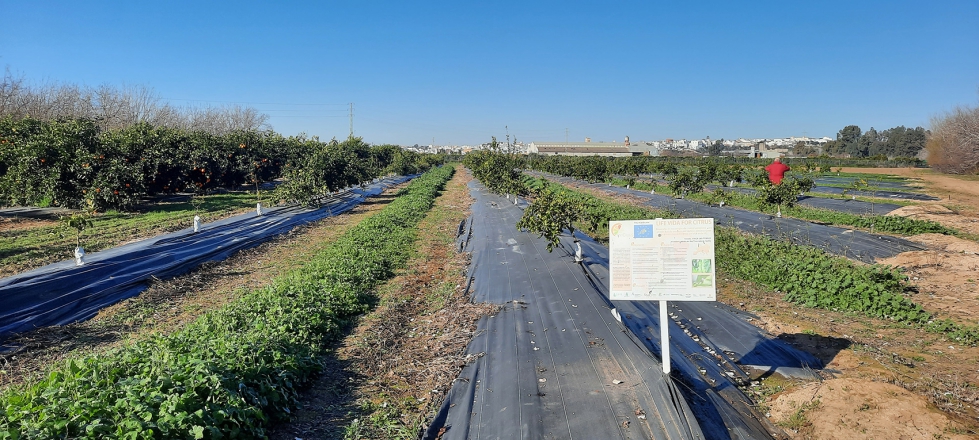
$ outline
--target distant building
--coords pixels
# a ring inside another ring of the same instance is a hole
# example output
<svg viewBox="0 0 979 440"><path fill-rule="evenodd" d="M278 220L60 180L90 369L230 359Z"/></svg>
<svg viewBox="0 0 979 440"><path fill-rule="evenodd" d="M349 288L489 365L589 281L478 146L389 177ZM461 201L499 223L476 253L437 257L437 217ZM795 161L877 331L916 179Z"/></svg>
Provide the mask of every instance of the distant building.
<svg viewBox="0 0 979 440"><path fill-rule="evenodd" d="M572 142L531 142L528 147L527 152L531 154L548 155L583 156L597 156L624 157L641 155L641 152L634 152L630 150L629 143L625 142L593 142L587 141L578 143Z"/></svg>

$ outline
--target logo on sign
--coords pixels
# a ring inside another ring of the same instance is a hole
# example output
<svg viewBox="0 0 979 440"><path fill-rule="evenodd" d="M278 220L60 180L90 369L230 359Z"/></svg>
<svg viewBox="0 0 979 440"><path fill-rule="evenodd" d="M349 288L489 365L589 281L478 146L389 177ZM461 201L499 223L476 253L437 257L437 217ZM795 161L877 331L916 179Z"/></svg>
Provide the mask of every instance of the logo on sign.
<svg viewBox="0 0 979 440"><path fill-rule="evenodd" d="M647 225L634 225L634 238L654 238L653 231L653 225Z"/></svg>

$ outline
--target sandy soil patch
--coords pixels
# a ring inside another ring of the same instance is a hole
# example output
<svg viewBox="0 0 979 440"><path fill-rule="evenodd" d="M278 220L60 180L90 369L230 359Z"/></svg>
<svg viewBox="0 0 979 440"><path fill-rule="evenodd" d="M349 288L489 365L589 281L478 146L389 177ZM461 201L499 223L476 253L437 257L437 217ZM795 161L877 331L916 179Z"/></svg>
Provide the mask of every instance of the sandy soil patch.
<svg viewBox="0 0 979 440"><path fill-rule="evenodd" d="M856 439L934 439L965 440L973 437L965 434L963 428L921 397L895 385L862 379L834 379L821 382L810 383L779 395L769 404L772 419L785 428L794 438L833 439L847 440Z"/></svg>
<svg viewBox="0 0 979 440"><path fill-rule="evenodd" d="M919 292L912 299L926 310L938 314L941 318L949 317L957 322L975 324L979 314L979 243L939 234L920 234L909 239L927 245L930 250L907 252L879 261L880 263L904 268L911 284L917 287Z"/></svg>

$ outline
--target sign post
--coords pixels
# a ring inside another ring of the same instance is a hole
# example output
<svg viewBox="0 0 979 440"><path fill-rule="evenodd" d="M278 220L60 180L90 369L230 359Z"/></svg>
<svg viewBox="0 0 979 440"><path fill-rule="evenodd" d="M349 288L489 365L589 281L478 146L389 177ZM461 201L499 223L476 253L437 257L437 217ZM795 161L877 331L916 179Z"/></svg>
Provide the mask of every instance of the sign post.
<svg viewBox="0 0 979 440"><path fill-rule="evenodd" d="M716 301L714 241L714 221L711 217L690 219L664 219L621 221L610 221L609 226L610 272L609 295L611 300L636 300L659 301L662 360L664 373L670 374L670 367L667 306L669 300L696 301Z"/></svg>

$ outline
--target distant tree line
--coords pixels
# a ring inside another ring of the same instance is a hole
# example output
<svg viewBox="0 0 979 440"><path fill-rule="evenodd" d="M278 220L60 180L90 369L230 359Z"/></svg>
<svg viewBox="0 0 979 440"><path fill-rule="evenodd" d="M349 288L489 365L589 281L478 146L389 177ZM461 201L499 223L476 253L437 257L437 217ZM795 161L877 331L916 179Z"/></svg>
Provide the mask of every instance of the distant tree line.
<svg viewBox="0 0 979 440"><path fill-rule="evenodd" d="M823 153L831 155L848 155L855 158L878 157L883 159L899 157L910 158L915 157L925 147L928 131L921 127L911 128L900 126L881 131L871 128L864 133L858 125L849 125L838 131L836 140L825 143L823 147Z"/></svg>
<svg viewBox="0 0 979 440"><path fill-rule="evenodd" d="M31 85L22 77L14 76L8 68L0 81L0 117L11 117L15 119L31 118L36 120L81 119L93 121L102 130L124 129L140 123L147 123L155 127L205 132L214 135L224 135L238 131L258 131L270 128L267 123L269 117L253 108L235 105L222 107L197 108L193 107L176 107L164 102L151 89L141 86L116 87L108 85L90 87L59 83L43 85Z"/></svg>

